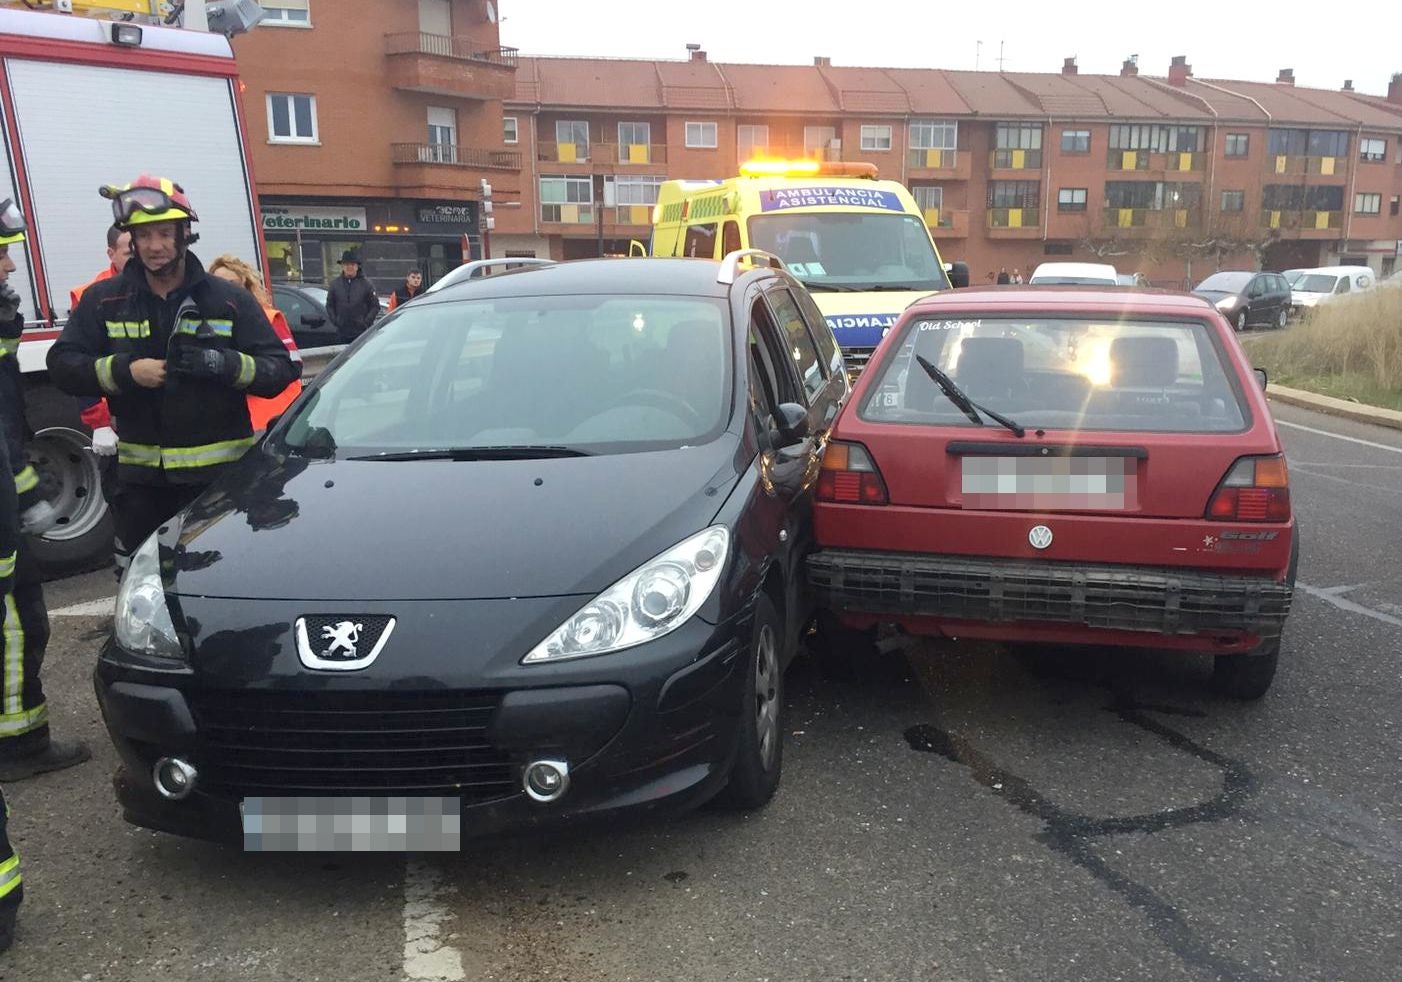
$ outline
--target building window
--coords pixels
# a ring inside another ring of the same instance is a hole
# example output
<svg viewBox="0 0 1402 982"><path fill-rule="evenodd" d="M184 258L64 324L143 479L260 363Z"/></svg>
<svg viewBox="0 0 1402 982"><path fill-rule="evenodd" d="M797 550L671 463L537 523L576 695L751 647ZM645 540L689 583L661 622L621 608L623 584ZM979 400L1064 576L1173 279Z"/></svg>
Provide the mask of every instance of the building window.
<svg viewBox="0 0 1402 982"><path fill-rule="evenodd" d="M998 123L996 129L996 149L1040 149L1042 145L1042 129L1040 124Z"/></svg>
<svg viewBox="0 0 1402 982"><path fill-rule="evenodd" d="M616 207L615 219L620 224L648 225L652 224L652 206L656 204L660 187L665 178L661 176L611 176L605 178L604 195L604 205ZM605 221L610 220L606 212Z"/></svg>
<svg viewBox="0 0 1402 982"><path fill-rule="evenodd" d="M836 128L828 126L804 126L804 146L805 152L811 154L816 153L820 154L828 150L837 140Z"/></svg>
<svg viewBox="0 0 1402 982"><path fill-rule="evenodd" d="M1402 197L1395 195L1391 197L1389 213L1391 217L1398 217L1400 212L1402 212Z"/></svg>
<svg viewBox="0 0 1402 982"><path fill-rule="evenodd" d="M259 22L259 26L310 27L309 0L267 0L261 4L265 14Z"/></svg>
<svg viewBox="0 0 1402 982"><path fill-rule="evenodd" d="M1090 152L1090 130L1063 130L1061 134L1061 150L1063 154L1085 154Z"/></svg>
<svg viewBox="0 0 1402 982"><path fill-rule="evenodd" d="M503 117L503 142L506 144L517 144L519 141L519 136L518 121L517 117L509 117Z"/></svg>
<svg viewBox="0 0 1402 982"><path fill-rule="evenodd" d="M1201 203L1202 185L1197 183L1184 183L1141 181L1111 181L1106 183L1106 207L1113 209L1128 209L1156 211L1194 209Z"/></svg>
<svg viewBox="0 0 1402 982"><path fill-rule="evenodd" d="M451 0L418 0L419 29L421 33L442 37L452 37Z"/></svg>
<svg viewBox="0 0 1402 982"><path fill-rule="evenodd" d="M1143 124L1120 124L1110 126L1109 142L1111 150L1141 150L1153 153L1196 152L1202 149L1202 127Z"/></svg>
<svg viewBox="0 0 1402 982"><path fill-rule="evenodd" d="M1382 197L1380 193L1356 193L1355 198L1355 213L1369 215L1379 215L1381 211L1381 205Z"/></svg>
<svg viewBox="0 0 1402 982"><path fill-rule="evenodd" d="M588 161L590 139L588 122L575 120L558 120L555 124L557 151L557 159L561 161Z"/></svg>
<svg viewBox="0 0 1402 982"><path fill-rule="evenodd" d="M737 151L740 161L743 162L751 158L758 152L765 152L769 145L769 125L757 124L742 124L737 126Z"/></svg>
<svg viewBox="0 0 1402 982"><path fill-rule="evenodd" d="M1035 181L995 181L988 183L987 208L1010 208L1033 209L1039 207L1040 183Z"/></svg>
<svg viewBox="0 0 1402 982"><path fill-rule="evenodd" d="M618 124L618 141L621 147L631 147L636 146L649 147L651 143L650 132L650 124L645 122L626 122Z"/></svg>
<svg viewBox="0 0 1402 982"><path fill-rule="evenodd" d="M541 221L546 222L572 224L589 224L593 222L593 182L591 177L543 176L539 179L539 193L541 205Z"/></svg>
<svg viewBox="0 0 1402 982"><path fill-rule="evenodd" d="M888 125L863 125L860 130L861 138L861 150L866 151L889 151L892 146L892 127Z"/></svg>
<svg viewBox="0 0 1402 982"><path fill-rule="evenodd" d="M315 95L268 93L267 98L269 141L277 143L301 143L312 144L318 142Z"/></svg>
<svg viewBox="0 0 1402 982"><path fill-rule="evenodd" d="M1384 162L1386 158L1386 140L1381 138L1363 138L1360 144L1360 159L1369 162Z"/></svg>
<svg viewBox="0 0 1402 982"><path fill-rule="evenodd" d="M1081 212L1087 210L1087 188L1063 188L1058 190L1058 210L1062 212Z"/></svg>
<svg viewBox="0 0 1402 982"><path fill-rule="evenodd" d="M1341 211L1344 206L1344 190L1342 186L1331 185L1305 186L1294 184L1287 185L1266 185L1263 190L1263 209L1270 211Z"/></svg>
<svg viewBox="0 0 1402 982"><path fill-rule="evenodd" d="M1349 134L1345 131L1290 129L1270 129L1269 134L1269 154L1275 156L1340 157L1347 155L1349 146Z"/></svg>
<svg viewBox="0 0 1402 982"><path fill-rule="evenodd" d="M1223 191L1221 201L1221 210L1224 212L1242 212L1244 209L1244 191L1237 190L1235 191Z"/></svg>
<svg viewBox="0 0 1402 982"><path fill-rule="evenodd" d="M958 125L956 121L922 120L910 123L909 136L911 148L919 150L956 150L958 141Z"/></svg>
<svg viewBox="0 0 1402 982"><path fill-rule="evenodd" d="M1249 145L1250 135L1245 133L1227 133L1225 143L1225 157L1247 157L1249 153Z"/></svg>
<svg viewBox="0 0 1402 982"><path fill-rule="evenodd" d="M457 161L457 124L456 111L451 108L427 107L428 157L432 162L453 163Z"/></svg>
<svg viewBox="0 0 1402 982"><path fill-rule="evenodd" d="M717 124L713 122L686 122L685 127L685 147L690 148L715 149L718 145Z"/></svg>
<svg viewBox="0 0 1402 982"><path fill-rule="evenodd" d="M937 211L942 210L942 204L943 188L936 186L921 186L912 188L912 194L917 205L922 212Z"/></svg>
<svg viewBox="0 0 1402 982"><path fill-rule="evenodd" d="M1072 243L1046 242L1043 251L1046 256L1068 256L1073 254L1073 247Z"/></svg>

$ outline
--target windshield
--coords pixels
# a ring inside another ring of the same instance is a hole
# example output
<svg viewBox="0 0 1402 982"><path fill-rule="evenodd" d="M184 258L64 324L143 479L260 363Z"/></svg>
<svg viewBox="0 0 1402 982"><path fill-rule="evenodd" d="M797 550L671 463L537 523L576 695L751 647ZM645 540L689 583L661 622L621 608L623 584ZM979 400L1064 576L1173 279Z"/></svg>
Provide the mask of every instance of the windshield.
<svg viewBox="0 0 1402 982"><path fill-rule="evenodd" d="M1141 322L1129 320L957 317L911 320L858 411L861 419L880 422L973 426L914 359L917 354L950 375L969 397L1027 427L1084 430L1198 432L1232 432L1245 427L1239 391L1223 367L1226 363L1207 325L1196 321Z"/></svg>
<svg viewBox="0 0 1402 982"><path fill-rule="evenodd" d="M927 229L920 217L906 214L820 213L789 213L754 216L747 221L751 245L778 255L793 274L813 289L899 289L931 291L949 288L949 283L938 260Z"/></svg>
<svg viewBox="0 0 1402 982"><path fill-rule="evenodd" d="M1333 292L1337 282L1337 277L1331 275L1317 274L1303 274L1294 281L1292 289L1299 292L1324 294Z"/></svg>
<svg viewBox="0 0 1402 982"><path fill-rule="evenodd" d="M1204 280L1196 287L1196 291L1217 291L1227 293L1240 293L1245 289L1254 274L1247 272L1221 272L1213 275Z"/></svg>
<svg viewBox="0 0 1402 982"><path fill-rule="evenodd" d="M414 305L376 331L321 383L282 433L285 448L317 455L358 456L379 453L491 447L574 449L594 454L674 448L713 440L725 426L730 403L731 349L726 308L720 300L658 296L588 295L499 299Z"/></svg>
<svg viewBox="0 0 1402 982"><path fill-rule="evenodd" d="M1032 277L1031 284L1040 286L1063 285L1084 285L1113 286L1120 285L1118 279L1071 275L1044 275Z"/></svg>

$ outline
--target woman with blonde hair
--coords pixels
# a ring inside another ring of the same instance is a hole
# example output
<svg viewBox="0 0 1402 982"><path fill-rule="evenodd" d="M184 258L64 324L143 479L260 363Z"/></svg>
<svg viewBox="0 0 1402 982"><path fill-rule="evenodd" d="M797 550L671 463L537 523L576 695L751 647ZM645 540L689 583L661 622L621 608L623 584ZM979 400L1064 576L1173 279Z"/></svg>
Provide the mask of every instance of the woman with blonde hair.
<svg viewBox="0 0 1402 982"><path fill-rule="evenodd" d="M237 284L250 292L262 307L277 334L282 339L294 362L301 364L301 358L285 317L272 303L259 272L246 262L230 253L216 258L209 266L209 274ZM281 393L274 398L247 397L249 411L254 431L264 430L272 418L282 413L300 394L302 387L300 380L295 380Z"/></svg>

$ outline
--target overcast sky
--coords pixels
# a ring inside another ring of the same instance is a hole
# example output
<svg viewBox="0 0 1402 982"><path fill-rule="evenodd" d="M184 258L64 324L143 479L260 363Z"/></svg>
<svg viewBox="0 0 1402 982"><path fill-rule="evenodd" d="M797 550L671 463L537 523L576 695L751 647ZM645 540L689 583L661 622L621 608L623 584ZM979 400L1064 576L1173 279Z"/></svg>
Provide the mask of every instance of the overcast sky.
<svg viewBox="0 0 1402 982"><path fill-rule="evenodd" d="M713 61L810 64L815 55L828 55L837 66L976 68L997 70L1001 44L1006 71L1058 72L1065 57L1076 55L1082 73L1115 74L1126 57L1137 53L1142 73L1165 76L1172 55L1187 55L1196 76L1273 81L1282 67L1293 67L1298 85L1338 89L1347 78L1362 92L1384 95L1392 73L1402 71L1402 1L1382 0L1337 7L1280 0L1172 0L1156 3L1128 0L931 2L918 0L861 0L848 4L778 0L759 2L656 0L494 0L501 11L501 43L520 48L523 54L667 58L684 58L686 42L700 43Z"/></svg>

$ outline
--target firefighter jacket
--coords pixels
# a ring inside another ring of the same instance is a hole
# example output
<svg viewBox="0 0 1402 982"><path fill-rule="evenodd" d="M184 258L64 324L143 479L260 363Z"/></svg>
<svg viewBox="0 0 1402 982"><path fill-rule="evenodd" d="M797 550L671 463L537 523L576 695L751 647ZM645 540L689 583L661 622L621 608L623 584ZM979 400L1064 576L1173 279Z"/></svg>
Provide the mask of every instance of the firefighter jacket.
<svg viewBox="0 0 1402 982"><path fill-rule="evenodd" d="M0 598L11 592L16 568L20 534L16 490L11 482L0 480ZM6 472L12 470L6 441L0 441L0 467ZM9 422L7 409L0 407L0 411L5 413L5 424ZM5 880L0 875L0 888ZM4 889L0 889L1 897Z"/></svg>
<svg viewBox="0 0 1402 982"><path fill-rule="evenodd" d="M26 447L30 434L25 413L23 380L18 361L18 350L24 325L23 314L17 314L12 321L0 324L0 429L2 429L9 463L7 470L12 472L15 491L19 496L18 509L22 513L40 500L39 477L28 461Z"/></svg>
<svg viewBox="0 0 1402 982"><path fill-rule="evenodd" d="M255 298L243 288L208 275L194 254L187 254L185 283L163 300L151 290L139 259L132 258L118 277L89 286L47 357L50 378L62 390L77 396L105 395L118 422L118 480L138 484L207 484L255 443L246 396L276 397L301 373ZM195 378L172 370L186 347L220 351L234 371L216 378ZM132 378L131 362L146 358L167 361L166 380L161 388L143 388Z"/></svg>
<svg viewBox="0 0 1402 982"><path fill-rule="evenodd" d="M342 275L336 277L329 287L326 305L328 314L342 340L350 342L372 326L380 313L378 297L373 284L361 271L353 279Z"/></svg>

